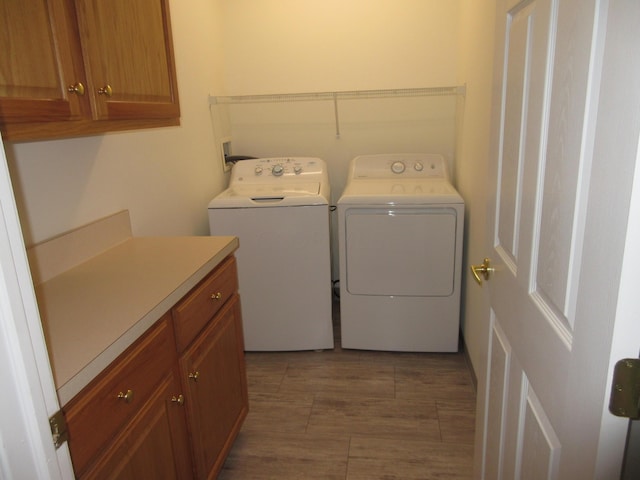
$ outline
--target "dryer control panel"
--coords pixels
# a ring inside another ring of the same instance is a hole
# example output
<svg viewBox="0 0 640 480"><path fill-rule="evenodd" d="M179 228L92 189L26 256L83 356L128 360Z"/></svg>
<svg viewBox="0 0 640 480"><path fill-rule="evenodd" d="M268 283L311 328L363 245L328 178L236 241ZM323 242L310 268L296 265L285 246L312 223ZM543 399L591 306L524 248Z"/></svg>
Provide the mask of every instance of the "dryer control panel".
<svg viewBox="0 0 640 480"><path fill-rule="evenodd" d="M447 164L443 156L438 154L376 154L372 155L362 155L353 159L350 166L349 176L354 179L372 179L405 178L409 179L434 178L449 180Z"/></svg>

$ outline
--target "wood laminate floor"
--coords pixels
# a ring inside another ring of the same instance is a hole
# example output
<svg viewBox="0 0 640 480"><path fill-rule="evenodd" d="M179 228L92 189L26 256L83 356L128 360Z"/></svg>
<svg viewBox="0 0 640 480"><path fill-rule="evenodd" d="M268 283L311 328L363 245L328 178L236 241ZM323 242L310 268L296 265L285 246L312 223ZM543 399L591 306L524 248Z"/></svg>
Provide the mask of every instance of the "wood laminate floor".
<svg viewBox="0 0 640 480"><path fill-rule="evenodd" d="M299 479L346 480L443 480L463 480L472 478L472 467L475 415L475 392L464 354L401 353L343 350L336 335L336 348L332 351L314 352L246 353L250 412L218 479L223 480ZM339 333L339 318L333 328Z"/></svg>

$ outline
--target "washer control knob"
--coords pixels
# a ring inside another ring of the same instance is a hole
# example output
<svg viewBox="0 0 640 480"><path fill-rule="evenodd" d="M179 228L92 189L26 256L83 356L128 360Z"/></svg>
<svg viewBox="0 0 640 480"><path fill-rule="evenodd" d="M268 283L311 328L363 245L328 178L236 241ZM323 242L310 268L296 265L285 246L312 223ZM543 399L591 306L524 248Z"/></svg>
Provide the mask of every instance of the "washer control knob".
<svg viewBox="0 0 640 480"><path fill-rule="evenodd" d="M303 170L301 166L295 166L294 169L294 173L297 175L303 172L301 171Z"/></svg>
<svg viewBox="0 0 640 480"><path fill-rule="evenodd" d="M414 170L420 172L422 171L424 167L422 163L418 162L416 162L414 166Z"/></svg>
<svg viewBox="0 0 640 480"><path fill-rule="evenodd" d="M255 173L255 175L261 175L263 172L263 168L260 166L256 166L254 171Z"/></svg>
<svg viewBox="0 0 640 480"><path fill-rule="evenodd" d="M404 172L405 170L405 164L400 161L396 161L391 165L391 169L393 173L399 174Z"/></svg>
<svg viewBox="0 0 640 480"><path fill-rule="evenodd" d="M281 165L274 165L272 169L272 174L275 176L279 176L283 175L284 171L284 167Z"/></svg>

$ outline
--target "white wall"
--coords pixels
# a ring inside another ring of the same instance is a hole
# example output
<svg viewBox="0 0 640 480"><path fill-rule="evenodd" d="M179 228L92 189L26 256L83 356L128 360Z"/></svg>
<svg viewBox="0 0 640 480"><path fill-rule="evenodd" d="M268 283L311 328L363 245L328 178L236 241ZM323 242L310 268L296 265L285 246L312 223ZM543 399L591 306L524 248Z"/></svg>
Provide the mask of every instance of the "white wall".
<svg viewBox="0 0 640 480"><path fill-rule="evenodd" d="M181 109L181 126L62 140L5 144L26 244L32 244L125 208L130 210L134 235L184 235L209 233L206 210L209 200L226 186L217 145L214 140L208 100L209 92L222 88L222 49L219 2L210 0L172 1L170 6Z"/></svg>

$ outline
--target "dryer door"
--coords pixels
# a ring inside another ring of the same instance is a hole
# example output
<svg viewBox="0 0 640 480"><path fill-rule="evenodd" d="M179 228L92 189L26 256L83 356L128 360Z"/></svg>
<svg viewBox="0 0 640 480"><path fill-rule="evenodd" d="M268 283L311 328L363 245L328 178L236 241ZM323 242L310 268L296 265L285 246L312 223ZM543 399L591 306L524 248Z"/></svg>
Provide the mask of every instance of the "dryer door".
<svg viewBox="0 0 640 480"><path fill-rule="evenodd" d="M457 211L450 207L439 208L348 208L345 213L347 291L353 295L404 296L449 296L454 293Z"/></svg>

